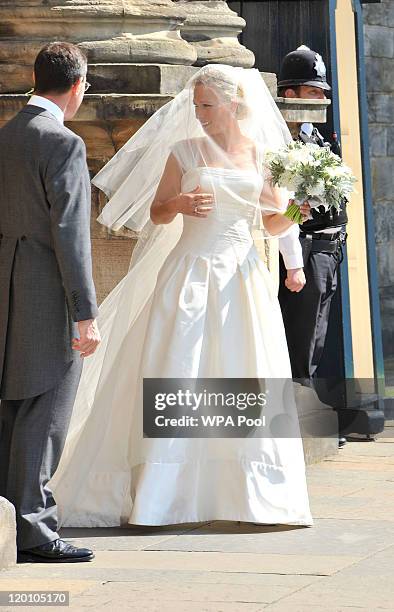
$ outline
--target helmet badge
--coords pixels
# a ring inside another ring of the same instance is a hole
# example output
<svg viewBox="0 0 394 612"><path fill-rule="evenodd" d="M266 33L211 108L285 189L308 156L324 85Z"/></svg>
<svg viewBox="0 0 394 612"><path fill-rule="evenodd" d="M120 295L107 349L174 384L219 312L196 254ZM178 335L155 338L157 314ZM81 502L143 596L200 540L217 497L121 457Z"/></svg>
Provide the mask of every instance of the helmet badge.
<svg viewBox="0 0 394 612"><path fill-rule="evenodd" d="M326 78L326 68L323 60L321 55L317 53L315 55L316 60L314 66L315 69L318 76L322 78L324 81Z"/></svg>

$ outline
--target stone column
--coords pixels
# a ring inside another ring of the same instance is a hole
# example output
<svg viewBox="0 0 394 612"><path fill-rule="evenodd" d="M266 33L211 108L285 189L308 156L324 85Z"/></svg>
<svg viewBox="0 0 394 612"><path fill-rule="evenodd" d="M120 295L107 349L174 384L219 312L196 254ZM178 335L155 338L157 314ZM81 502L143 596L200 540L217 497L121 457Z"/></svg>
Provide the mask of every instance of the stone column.
<svg viewBox="0 0 394 612"><path fill-rule="evenodd" d="M242 31L246 24L245 20L229 8L225 0L173 0L186 13L186 20L181 27L181 36L197 50L197 60L196 65L201 66L207 63L217 63L228 64L233 66L252 67L255 61L254 54L249 50L240 44L237 37Z"/></svg>
<svg viewBox="0 0 394 612"><path fill-rule="evenodd" d="M29 0L14 7L8 0L0 0L0 61L1 69L0 92L7 93L26 92L31 86L32 64L39 49L47 42L53 40L65 40L79 44L87 53L90 63L160 63L182 65L192 65L197 59L197 51L181 37L180 28L187 17L181 7L170 0L94 0Z"/></svg>

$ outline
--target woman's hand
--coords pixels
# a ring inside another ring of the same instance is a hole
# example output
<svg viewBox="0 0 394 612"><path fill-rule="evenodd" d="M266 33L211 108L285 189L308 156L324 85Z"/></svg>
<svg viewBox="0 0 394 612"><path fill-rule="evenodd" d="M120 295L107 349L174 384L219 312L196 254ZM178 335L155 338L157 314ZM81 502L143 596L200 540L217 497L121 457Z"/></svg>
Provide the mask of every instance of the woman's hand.
<svg viewBox="0 0 394 612"><path fill-rule="evenodd" d="M264 215L264 225L269 234L273 236L277 235L285 231L293 225L298 224L298 220L296 221L293 220L281 213L271 213L273 214ZM311 207L308 201L305 201L299 208L300 212L302 216L302 223L312 218L311 215ZM289 200L288 206L294 203L294 200Z"/></svg>
<svg viewBox="0 0 394 612"><path fill-rule="evenodd" d="M159 185L150 209L150 218L154 224L166 224L171 223L178 213L200 218L205 218L212 209L212 205L214 201L213 195L209 193L202 193L199 184L194 190L189 193L182 193L182 171L174 155L170 154L163 174Z"/></svg>
<svg viewBox="0 0 394 612"><path fill-rule="evenodd" d="M177 212L190 216L201 218L206 218L213 207L214 198L212 194L201 192L199 184L194 190L188 193L182 193L175 198L176 202L175 204Z"/></svg>

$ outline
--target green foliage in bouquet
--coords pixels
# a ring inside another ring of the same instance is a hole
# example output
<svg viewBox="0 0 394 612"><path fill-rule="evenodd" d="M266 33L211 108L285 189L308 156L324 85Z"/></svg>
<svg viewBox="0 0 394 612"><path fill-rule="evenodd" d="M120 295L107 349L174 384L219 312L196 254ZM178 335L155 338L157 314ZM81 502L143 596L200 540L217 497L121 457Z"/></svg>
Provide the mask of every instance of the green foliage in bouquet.
<svg viewBox="0 0 394 612"><path fill-rule="evenodd" d="M343 163L340 157L331 152L328 147L321 147L315 144L296 141L288 144L285 148L278 151L267 151L265 155L265 162L270 174L272 183L294 193L294 203L290 205L285 214L289 218L298 223L302 223L302 217L299 208L305 201L309 202L312 208L323 206L327 210L334 208L339 211L343 200L348 198L354 190L355 179L350 168Z"/></svg>

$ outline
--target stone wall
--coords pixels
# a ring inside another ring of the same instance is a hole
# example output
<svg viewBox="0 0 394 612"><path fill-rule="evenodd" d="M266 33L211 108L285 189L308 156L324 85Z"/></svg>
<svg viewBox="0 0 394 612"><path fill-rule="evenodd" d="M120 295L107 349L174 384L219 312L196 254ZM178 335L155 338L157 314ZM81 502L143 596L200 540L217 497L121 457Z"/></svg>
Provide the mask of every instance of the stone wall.
<svg viewBox="0 0 394 612"><path fill-rule="evenodd" d="M383 344L386 363L394 357L394 188L393 181L394 159L394 0L384 0L380 3L364 5L364 29L366 72L368 97L371 168L379 278L379 286L382 320Z"/></svg>

